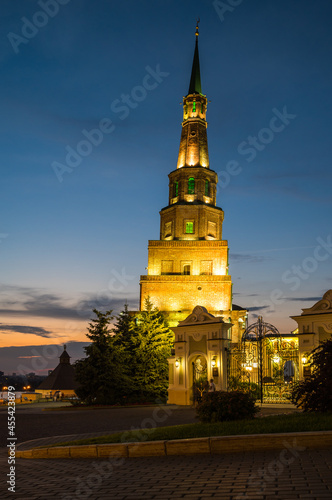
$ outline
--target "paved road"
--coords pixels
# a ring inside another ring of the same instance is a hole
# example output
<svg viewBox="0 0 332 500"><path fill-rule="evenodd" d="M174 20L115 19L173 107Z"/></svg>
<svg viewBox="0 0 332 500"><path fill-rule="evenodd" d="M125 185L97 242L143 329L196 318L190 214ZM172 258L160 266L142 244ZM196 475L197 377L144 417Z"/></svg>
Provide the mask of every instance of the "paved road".
<svg viewBox="0 0 332 500"><path fill-rule="evenodd" d="M164 426L177 425L197 422L194 409L186 407L167 406L153 407L137 407L127 408L123 407L106 409L95 409L78 411L69 406L67 410L56 410L62 403L50 403L42 405L16 405L16 434L18 443L51 436L58 436L96 433L101 434L118 431L153 426ZM7 407L2 406L0 410L0 446L6 446ZM279 413L293 412L294 408L289 405L270 406L263 407L261 413L265 415ZM54 408L54 411L44 411L44 408Z"/></svg>
<svg viewBox="0 0 332 500"><path fill-rule="evenodd" d="M9 469L5 447L0 450L0 495L1 499L60 500L86 499L91 500L111 499L118 500L176 500L183 499L198 500L217 499L242 500L283 500L302 499L319 500L332 498L332 452L328 450L299 450L295 447L290 451L243 453L225 455L181 457L157 457L104 460L76 459L62 460L37 460L17 459L16 464L16 493L8 492L6 482ZM133 427L140 428L152 422L156 425L173 425L195 421L195 411L189 408L179 409L173 407L161 408L157 414L154 407L89 410L83 412L67 411L43 412L41 407L18 407L16 416L18 442L45 436L124 430ZM2 430L6 428L7 410L1 407L0 422ZM289 411L269 408L265 413L285 412ZM7 435L1 432L3 446Z"/></svg>
<svg viewBox="0 0 332 500"><path fill-rule="evenodd" d="M148 407L101 409L78 411L73 410L59 411L43 411L41 407L16 406L16 432L18 443L43 437L79 434L111 432L143 427L176 425L195 422L195 410L188 408L183 409L175 407ZM0 412L0 446L6 446L7 409L3 407Z"/></svg>
<svg viewBox="0 0 332 500"><path fill-rule="evenodd" d="M301 499L320 500L332 498L332 455L330 450L319 450L303 451L295 449L293 455L288 451L244 453L224 455L206 455L186 457L158 457L106 460L77 459L57 460L35 460L21 459L17 460L17 486L15 494L6 491L5 476L8 465L5 458L0 458L1 481L0 490L2 499L49 500L72 500L76 499L101 500L176 500L183 499L198 500L217 499L240 500L286 500Z"/></svg>

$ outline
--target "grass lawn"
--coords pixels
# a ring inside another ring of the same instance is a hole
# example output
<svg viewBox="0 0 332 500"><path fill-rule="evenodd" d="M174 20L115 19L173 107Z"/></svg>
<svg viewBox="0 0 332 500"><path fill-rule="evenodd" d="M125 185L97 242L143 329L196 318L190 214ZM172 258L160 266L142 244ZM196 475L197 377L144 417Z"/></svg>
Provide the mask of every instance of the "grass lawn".
<svg viewBox="0 0 332 500"><path fill-rule="evenodd" d="M189 424L167 427L162 427L132 431L125 431L114 434L81 440L62 443L58 443L52 446L75 445L100 444L150 441L219 436L278 433L289 432L322 431L332 430L332 414L302 413L294 413L296 414L270 416L262 418L257 418L250 420L246 420L206 424L200 423Z"/></svg>

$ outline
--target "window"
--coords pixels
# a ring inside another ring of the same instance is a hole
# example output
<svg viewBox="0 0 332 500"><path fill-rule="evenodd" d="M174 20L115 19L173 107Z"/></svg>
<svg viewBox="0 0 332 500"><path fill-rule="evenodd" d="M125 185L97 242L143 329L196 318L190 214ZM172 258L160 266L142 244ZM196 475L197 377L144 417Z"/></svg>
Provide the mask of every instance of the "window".
<svg viewBox="0 0 332 500"><path fill-rule="evenodd" d="M191 109L193 109L193 113L197 112L196 111L196 103L194 100L193 104L193 108Z"/></svg>
<svg viewBox="0 0 332 500"><path fill-rule="evenodd" d="M186 222L186 231L184 231L188 234L193 234L194 232L194 222Z"/></svg>
<svg viewBox="0 0 332 500"><path fill-rule="evenodd" d="M191 178L188 179L188 194L195 194L195 179L191 177Z"/></svg>
<svg viewBox="0 0 332 500"><path fill-rule="evenodd" d="M165 222L164 233L164 237L166 238L172 236L172 223L171 221L166 223Z"/></svg>
<svg viewBox="0 0 332 500"><path fill-rule="evenodd" d="M190 265L184 265L183 270L183 274L186 275L190 275Z"/></svg>
<svg viewBox="0 0 332 500"><path fill-rule="evenodd" d="M178 195L178 183L176 180L173 185L173 197L177 197Z"/></svg>
<svg viewBox="0 0 332 500"><path fill-rule="evenodd" d="M209 197L210 195L210 184L208 180L205 180L205 196Z"/></svg>
<svg viewBox="0 0 332 500"><path fill-rule="evenodd" d="M173 272L173 261L167 260L162 260L161 263L161 274L163 275L172 274Z"/></svg>
<svg viewBox="0 0 332 500"><path fill-rule="evenodd" d="M200 274L203 275L212 275L212 271L213 261L201 261L200 264Z"/></svg>
<svg viewBox="0 0 332 500"><path fill-rule="evenodd" d="M216 238L217 236L217 226L215 222L209 221L208 222L208 235L211 237Z"/></svg>

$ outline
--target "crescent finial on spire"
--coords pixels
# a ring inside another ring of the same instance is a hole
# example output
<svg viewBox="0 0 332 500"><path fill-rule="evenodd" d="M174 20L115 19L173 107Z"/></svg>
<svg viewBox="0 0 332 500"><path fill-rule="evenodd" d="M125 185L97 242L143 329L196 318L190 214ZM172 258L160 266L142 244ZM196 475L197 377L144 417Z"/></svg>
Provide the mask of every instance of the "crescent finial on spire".
<svg viewBox="0 0 332 500"><path fill-rule="evenodd" d="M195 48L194 56L193 61L192 70L189 88L188 95L191 94L196 94L194 93L200 94L202 93L201 88L200 70L198 44L199 26L200 18L196 19Z"/></svg>
<svg viewBox="0 0 332 500"><path fill-rule="evenodd" d="M199 34L199 25L198 27L200 20L200 18L196 19L196 30L195 34L198 38Z"/></svg>

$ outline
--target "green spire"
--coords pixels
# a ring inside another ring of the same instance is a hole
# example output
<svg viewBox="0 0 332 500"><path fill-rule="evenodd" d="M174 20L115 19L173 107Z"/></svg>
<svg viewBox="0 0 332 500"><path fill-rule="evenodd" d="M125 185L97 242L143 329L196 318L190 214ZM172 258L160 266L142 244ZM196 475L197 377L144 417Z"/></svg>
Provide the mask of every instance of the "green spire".
<svg viewBox="0 0 332 500"><path fill-rule="evenodd" d="M188 95L191 94L200 94L202 93L201 89L200 68L199 59L198 42L199 30L198 26L199 20L197 20L196 31L195 35L196 37L195 49L193 61L192 70L189 88Z"/></svg>

